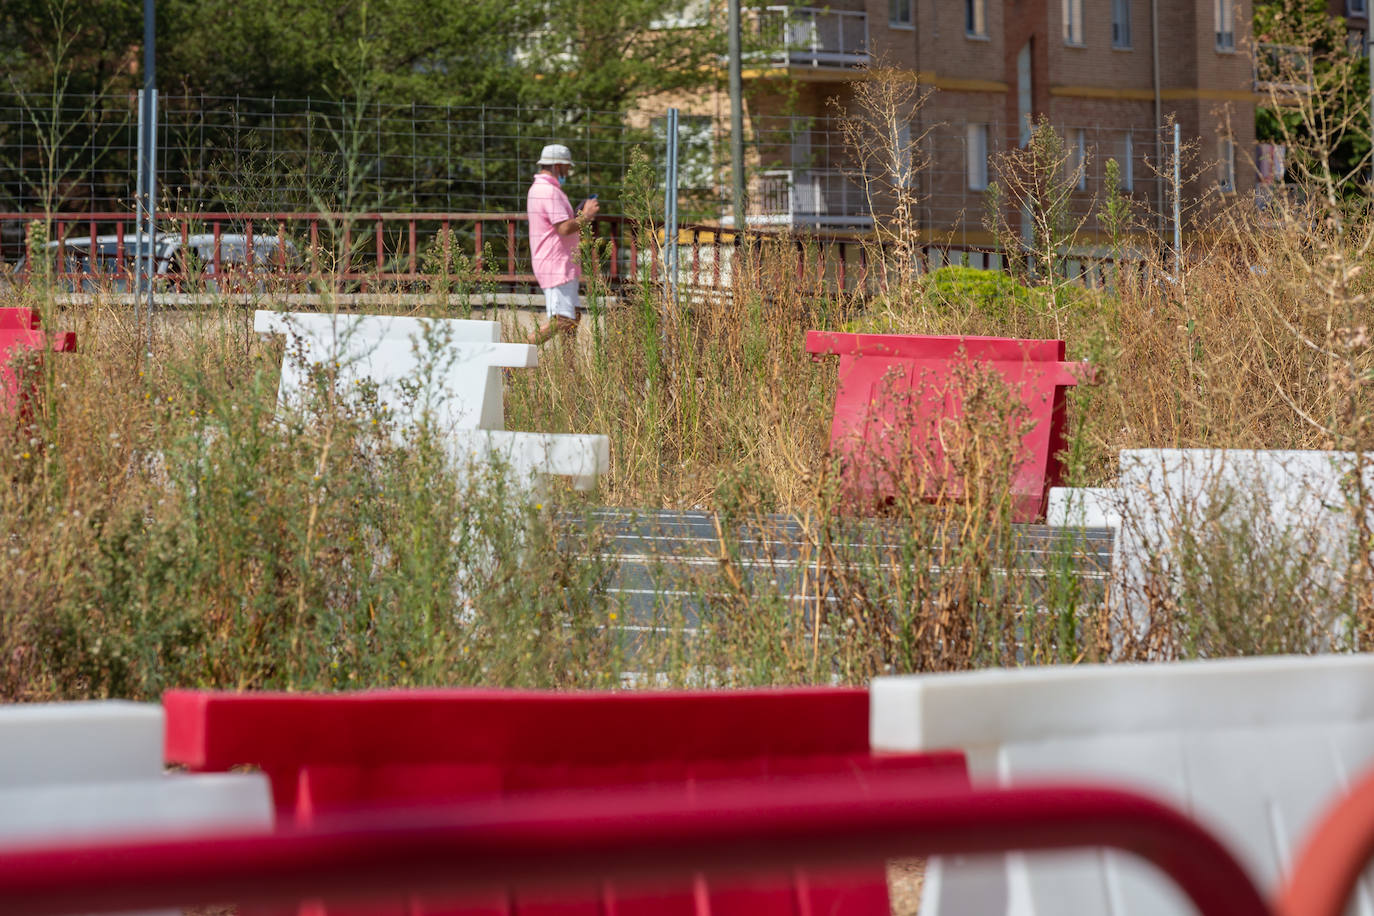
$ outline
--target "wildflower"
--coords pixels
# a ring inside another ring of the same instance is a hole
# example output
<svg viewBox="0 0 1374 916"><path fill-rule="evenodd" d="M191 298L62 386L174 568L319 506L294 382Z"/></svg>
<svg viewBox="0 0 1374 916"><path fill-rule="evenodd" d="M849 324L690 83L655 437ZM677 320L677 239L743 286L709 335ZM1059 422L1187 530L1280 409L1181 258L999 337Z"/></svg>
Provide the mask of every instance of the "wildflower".
<svg viewBox="0 0 1374 916"><path fill-rule="evenodd" d="M31 457L30 453L26 451L26 452L22 453L22 458L27 460Z"/></svg>

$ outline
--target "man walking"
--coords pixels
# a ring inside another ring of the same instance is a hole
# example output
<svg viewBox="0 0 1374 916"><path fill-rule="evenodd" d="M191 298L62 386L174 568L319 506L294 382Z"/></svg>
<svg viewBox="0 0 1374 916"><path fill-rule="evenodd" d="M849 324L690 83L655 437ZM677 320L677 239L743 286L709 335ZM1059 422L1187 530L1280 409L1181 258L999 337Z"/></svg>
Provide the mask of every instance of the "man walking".
<svg viewBox="0 0 1374 916"><path fill-rule="evenodd" d="M540 346L558 332L575 333L580 319L578 291L581 271L575 256L581 228L596 216L600 206L595 198L585 201L579 213L574 213L569 200L562 188L572 170L571 150L560 144L544 146L538 164L539 170L528 193L527 204L533 272L545 296L547 321L529 334L528 342Z"/></svg>

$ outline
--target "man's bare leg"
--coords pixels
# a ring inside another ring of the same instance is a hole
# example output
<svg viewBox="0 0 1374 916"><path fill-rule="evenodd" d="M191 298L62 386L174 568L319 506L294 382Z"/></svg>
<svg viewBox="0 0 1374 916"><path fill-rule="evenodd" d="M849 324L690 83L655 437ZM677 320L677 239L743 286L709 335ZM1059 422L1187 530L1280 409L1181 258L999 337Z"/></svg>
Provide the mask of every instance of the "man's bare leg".
<svg viewBox="0 0 1374 916"><path fill-rule="evenodd" d="M560 315L554 317L542 325L537 325L527 338L527 342L532 345L541 346L553 337L559 330L565 334L575 335L579 325L579 319L571 319Z"/></svg>

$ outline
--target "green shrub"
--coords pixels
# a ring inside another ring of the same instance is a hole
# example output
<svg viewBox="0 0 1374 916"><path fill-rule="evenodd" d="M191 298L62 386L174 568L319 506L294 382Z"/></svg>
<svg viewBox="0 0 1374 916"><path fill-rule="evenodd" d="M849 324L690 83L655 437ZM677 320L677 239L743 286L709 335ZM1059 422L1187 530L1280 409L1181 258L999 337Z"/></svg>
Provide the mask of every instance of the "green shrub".
<svg viewBox="0 0 1374 916"><path fill-rule="evenodd" d="M947 266L933 272L928 276L927 297L936 303L958 306L968 306L995 320L1006 320L1018 311L1044 309L1044 293L1026 288L1003 272L959 266Z"/></svg>

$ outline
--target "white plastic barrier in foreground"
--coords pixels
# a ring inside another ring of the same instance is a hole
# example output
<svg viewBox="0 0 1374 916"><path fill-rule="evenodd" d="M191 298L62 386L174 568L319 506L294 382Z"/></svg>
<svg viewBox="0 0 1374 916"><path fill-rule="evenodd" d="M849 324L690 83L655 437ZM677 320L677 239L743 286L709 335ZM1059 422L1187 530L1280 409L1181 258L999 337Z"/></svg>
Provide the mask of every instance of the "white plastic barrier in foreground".
<svg viewBox="0 0 1374 916"><path fill-rule="evenodd" d="M391 411L399 435L409 434L426 418L448 443L457 467L494 456L503 462L517 482L536 481L542 476L570 476L578 489L589 489L609 466L609 441L606 436L505 432L503 369L537 367L538 348L525 344L500 343L500 324L483 321L257 311L254 323L257 332L285 335L288 340L279 389L279 405L302 404L311 365L333 362L337 370L336 382L344 391L368 381L375 386L379 403Z"/></svg>
<svg viewBox="0 0 1374 916"><path fill-rule="evenodd" d="M1053 667L880 678L872 683L870 741L874 752L964 749L973 780L1008 785L1065 777L1094 779L1156 794L1192 815L1228 844L1262 887L1271 890L1291 866L1296 844L1328 805L1374 760L1374 656L1264 657L1260 658L1160 664ZM1182 916L1193 911L1171 884L1138 860L1115 853L1093 852L931 860L921 901L923 916L1100 916ZM1374 914L1368 880L1358 889L1356 913Z"/></svg>
<svg viewBox="0 0 1374 916"><path fill-rule="evenodd" d="M163 773L163 710L159 705L112 701L102 702L0 705L0 847L9 848L95 840L237 830L271 830L274 820L270 783L261 773L173 774Z"/></svg>

